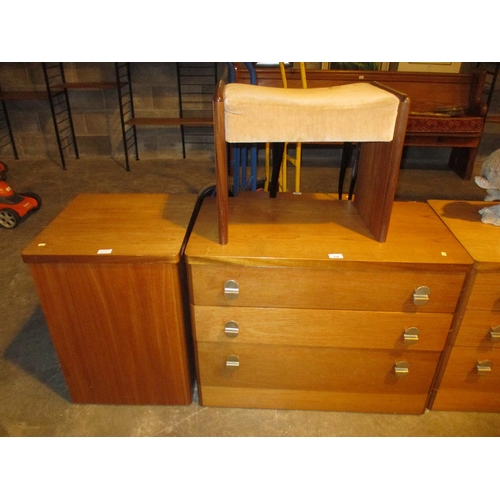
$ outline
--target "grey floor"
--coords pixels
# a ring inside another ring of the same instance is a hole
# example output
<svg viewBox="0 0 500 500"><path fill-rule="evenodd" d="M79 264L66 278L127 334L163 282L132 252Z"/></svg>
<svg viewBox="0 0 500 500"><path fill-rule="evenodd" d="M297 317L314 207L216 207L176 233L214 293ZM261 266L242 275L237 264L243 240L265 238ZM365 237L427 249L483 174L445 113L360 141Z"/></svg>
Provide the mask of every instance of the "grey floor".
<svg viewBox="0 0 500 500"><path fill-rule="evenodd" d="M13 230L0 229L0 286L2 298L0 304L0 436L417 436L500 436L500 414L485 413L430 412L417 416L302 411L230 409L201 407L196 401L186 407L76 405L71 403L43 315L27 267L21 259L21 252L38 232L54 219L72 198L80 193L113 193L196 192L214 181L213 159L207 154L185 160L149 160L131 161L131 172L125 172L121 161L112 159L91 159L69 160L67 172L50 160L4 160L10 167L8 181L16 191L35 191L43 198L43 208ZM485 193L471 181L463 181L447 169L406 168L401 170L397 199L405 200L448 199L483 199ZM302 191L324 191L326 185L336 189L338 168L304 167Z"/></svg>

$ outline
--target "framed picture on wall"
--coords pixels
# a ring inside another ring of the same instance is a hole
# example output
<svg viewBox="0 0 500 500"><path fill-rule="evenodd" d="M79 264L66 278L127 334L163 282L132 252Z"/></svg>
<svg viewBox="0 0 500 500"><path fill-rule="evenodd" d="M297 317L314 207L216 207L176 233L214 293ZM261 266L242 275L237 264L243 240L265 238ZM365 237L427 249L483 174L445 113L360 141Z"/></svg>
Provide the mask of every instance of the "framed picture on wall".
<svg viewBox="0 0 500 500"><path fill-rule="evenodd" d="M362 71L371 71L378 70L385 71L389 70L389 64L391 63L385 62L321 62L321 69L332 70L339 70Z"/></svg>
<svg viewBox="0 0 500 500"><path fill-rule="evenodd" d="M458 73L461 67L461 62L398 62L398 71L423 72L435 72Z"/></svg>

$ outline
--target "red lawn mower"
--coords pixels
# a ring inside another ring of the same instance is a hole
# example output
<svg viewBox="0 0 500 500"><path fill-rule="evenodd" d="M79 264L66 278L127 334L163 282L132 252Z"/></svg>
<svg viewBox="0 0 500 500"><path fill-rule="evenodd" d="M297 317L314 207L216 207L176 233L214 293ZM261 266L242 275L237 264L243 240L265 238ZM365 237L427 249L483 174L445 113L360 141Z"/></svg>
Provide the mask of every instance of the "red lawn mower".
<svg viewBox="0 0 500 500"><path fill-rule="evenodd" d="M0 227L8 229L13 229L24 219L33 212L37 210L41 207L41 198L36 194L31 192L20 194L16 194L8 184L6 180L8 168L3 162L0 162Z"/></svg>

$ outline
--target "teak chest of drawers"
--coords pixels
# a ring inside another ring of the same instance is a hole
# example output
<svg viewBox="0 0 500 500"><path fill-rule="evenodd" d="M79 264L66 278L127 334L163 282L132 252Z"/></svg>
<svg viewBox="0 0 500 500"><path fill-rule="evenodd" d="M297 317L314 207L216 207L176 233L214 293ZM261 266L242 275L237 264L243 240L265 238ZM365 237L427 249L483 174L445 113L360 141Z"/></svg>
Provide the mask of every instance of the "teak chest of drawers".
<svg viewBox="0 0 500 500"><path fill-rule="evenodd" d="M465 278L473 261L427 204L421 203L394 203L387 242L379 243L373 239L350 202L340 202L328 195L280 195L274 200L256 193L246 193L229 200L229 244L219 246L214 199L205 200L186 250L193 327L201 405L403 413L419 414L424 411Z"/></svg>
<svg viewBox="0 0 500 500"><path fill-rule="evenodd" d="M183 405L190 404L192 399L192 378L190 373L186 327L187 294L181 250L196 199L194 195L107 194L103 195L81 195L71 202L51 224L37 236L23 252L23 259L29 265L51 335L73 402L99 404L150 404Z"/></svg>
<svg viewBox="0 0 500 500"><path fill-rule="evenodd" d="M500 227L482 223L479 209L499 203L433 200L428 202L474 259L474 264L466 284L456 319L456 326L449 340L431 404L432 410L483 411L500 411Z"/></svg>

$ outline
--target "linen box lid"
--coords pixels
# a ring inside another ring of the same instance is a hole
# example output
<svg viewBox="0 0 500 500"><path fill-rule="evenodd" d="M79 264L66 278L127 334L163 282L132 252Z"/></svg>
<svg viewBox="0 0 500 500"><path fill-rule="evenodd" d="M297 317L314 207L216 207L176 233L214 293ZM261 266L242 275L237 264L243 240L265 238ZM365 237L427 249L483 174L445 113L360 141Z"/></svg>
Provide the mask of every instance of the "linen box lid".
<svg viewBox="0 0 500 500"><path fill-rule="evenodd" d="M179 263L181 250L197 198L195 194L81 194L70 202L63 210L22 252L23 262L116 262L120 260L133 261L149 260Z"/></svg>

